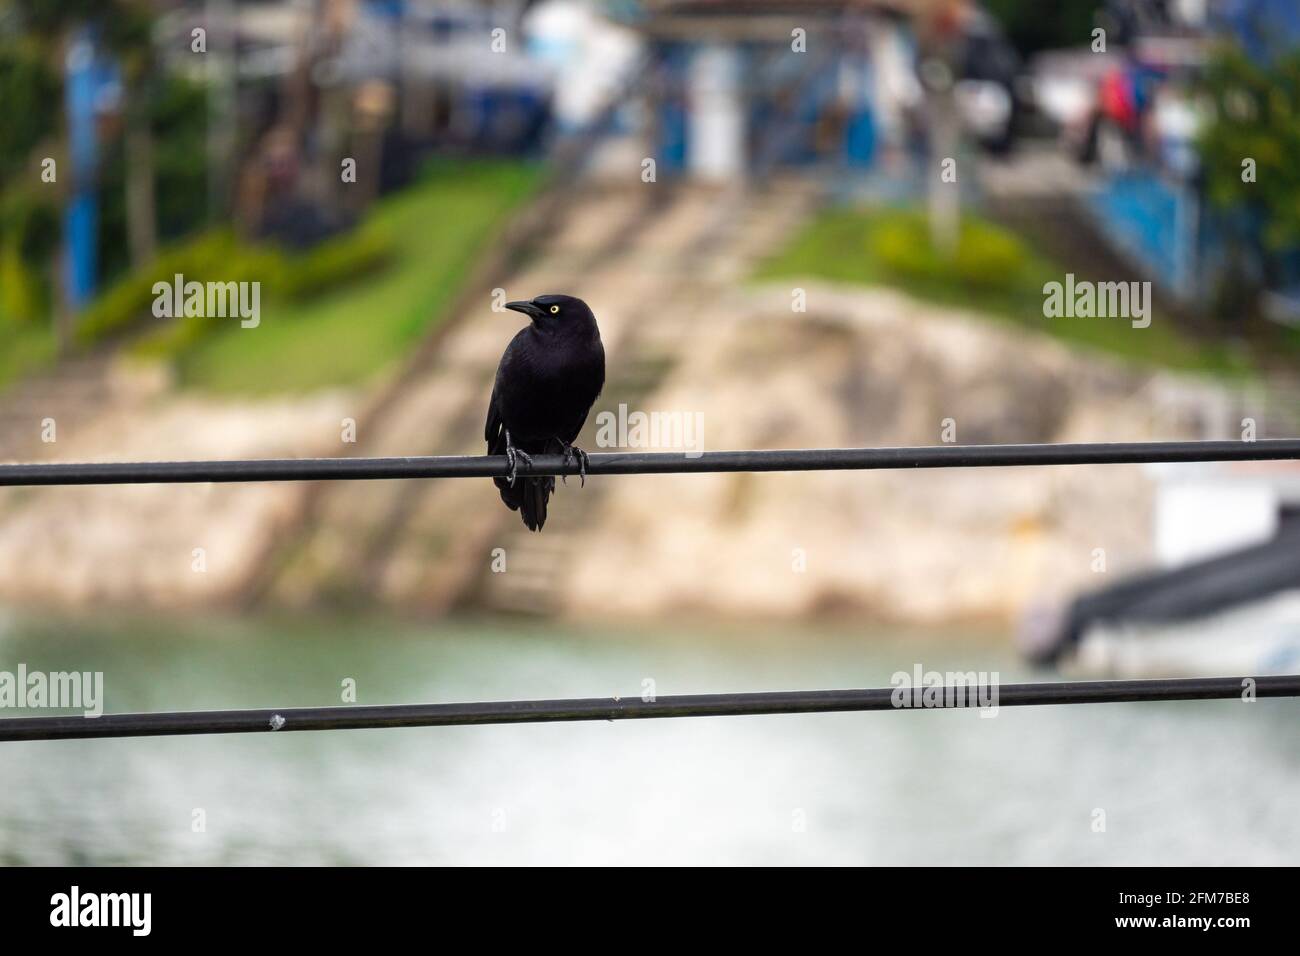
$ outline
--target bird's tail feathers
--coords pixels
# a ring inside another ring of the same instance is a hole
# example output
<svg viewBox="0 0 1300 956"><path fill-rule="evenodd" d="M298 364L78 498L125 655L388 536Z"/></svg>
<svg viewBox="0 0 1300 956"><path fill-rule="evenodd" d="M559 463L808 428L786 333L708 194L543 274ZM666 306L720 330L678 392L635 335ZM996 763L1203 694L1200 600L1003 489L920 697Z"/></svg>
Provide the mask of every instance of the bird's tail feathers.
<svg viewBox="0 0 1300 956"><path fill-rule="evenodd" d="M533 531L540 531L544 525L547 517L548 500L555 487L555 481L553 477L524 479L520 513L526 526Z"/></svg>
<svg viewBox="0 0 1300 956"><path fill-rule="evenodd" d="M494 482L498 488L503 501L510 509L519 511L526 526L533 531L540 531L546 522L548 501L556 486L553 476L543 478L518 478L512 486L507 478L493 478Z"/></svg>
<svg viewBox="0 0 1300 956"><path fill-rule="evenodd" d="M555 488L554 477L534 478L517 478L513 485L506 477L494 477L493 481L499 491L502 500L510 509L519 511L526 526L533 531L540 531L546 522L548 501ZM504 428L489 442L489 455L502 455L506 453L506 444ZM545 449L540 447L535 449L528 447L529 453L541 453Z"/></svg>

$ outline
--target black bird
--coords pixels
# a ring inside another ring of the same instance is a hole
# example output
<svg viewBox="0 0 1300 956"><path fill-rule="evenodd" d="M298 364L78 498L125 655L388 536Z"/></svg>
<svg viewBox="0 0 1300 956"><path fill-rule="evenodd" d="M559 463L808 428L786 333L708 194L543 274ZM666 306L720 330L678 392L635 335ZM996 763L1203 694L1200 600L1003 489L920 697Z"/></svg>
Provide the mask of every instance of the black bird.
<svg viewBox="0 0 1300 956"><path fill-rule="evenodd" d="M561 453L567 465L576 460L584 486L588 455L573 444L603 387L605 375L604 351L595 317L583 300L565 295L541 295L529 301L508 302L505 307L529 316L530 324L518 332L506 348L497 371L484 431L489 454L507 456L510 471L507 477L493 479L506 506L519 511L527 528L540 532L546 520L548 500L556 485L553 477L518 477L518 463L530 464L533 454Z"/></svg>

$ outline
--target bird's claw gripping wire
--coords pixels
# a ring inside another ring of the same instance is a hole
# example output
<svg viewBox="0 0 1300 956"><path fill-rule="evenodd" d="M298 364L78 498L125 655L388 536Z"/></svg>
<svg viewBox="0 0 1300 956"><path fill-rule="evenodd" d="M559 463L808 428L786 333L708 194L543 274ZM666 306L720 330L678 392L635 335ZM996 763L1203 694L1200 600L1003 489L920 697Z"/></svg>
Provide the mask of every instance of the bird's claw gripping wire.
<svg viewBox="0 0 1300 956"><path fill-rule="evenodd" d="M576 461L579 469L580 481L580 487L585 488L585 479L589 462L589 456L585 451L575 445L563 443L563 463L566 468ZM567 485L567 475L562 475L562 482Z"/></svg>
<svg viewBox="0 0 1300 956"><path fill-rule="evenodd" d="M507 477L509 481L509 485L513 487L517 479L518 466L520 462L531 468L533 463L531 456L515 447L512 442L508 430L506 436L506 449L505 453L508 467Z"/></svg>

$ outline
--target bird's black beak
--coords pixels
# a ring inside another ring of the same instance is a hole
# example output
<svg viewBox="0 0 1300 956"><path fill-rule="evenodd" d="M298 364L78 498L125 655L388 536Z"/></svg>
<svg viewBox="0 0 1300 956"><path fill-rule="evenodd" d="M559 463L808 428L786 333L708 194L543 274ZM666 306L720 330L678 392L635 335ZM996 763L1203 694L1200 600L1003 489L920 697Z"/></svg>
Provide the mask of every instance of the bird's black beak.
<svg viewBox="0 0 1300 956"><path fill-rule="evenodd" d="M528 315L532 319L540 318L543 314L542 309L530 301L513 301L505 304L505 308Z"/></svg>

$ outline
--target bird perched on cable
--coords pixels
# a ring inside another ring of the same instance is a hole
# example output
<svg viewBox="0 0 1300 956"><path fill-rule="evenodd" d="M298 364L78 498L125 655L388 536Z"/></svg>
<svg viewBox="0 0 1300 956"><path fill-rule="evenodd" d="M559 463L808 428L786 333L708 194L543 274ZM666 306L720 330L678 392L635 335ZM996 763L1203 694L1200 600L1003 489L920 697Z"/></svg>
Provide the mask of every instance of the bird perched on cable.
<svg viewBox="0 0 1300 956"><path fill-rule="evenodd" d="M548 294L530 300L506 303L506 308L527 315L531 322L510 341L498 366L484 431L489 454L507 456L509 475L493 479L506 506L518 511L529 530L540 531L546 521L548 500L555 488L554 477L519 477L518 464L532 465L532 454L561 453L567 466L576 461L584 486L588 455L573 444L605 382L605 355L595 317L585 302L572 296Z"/></svg>

